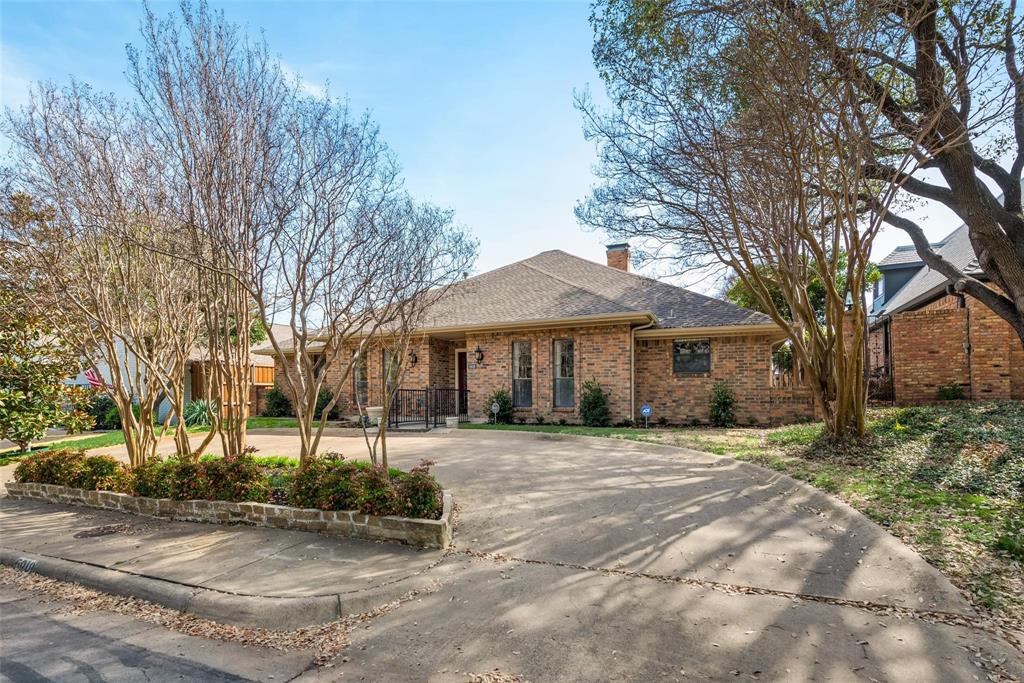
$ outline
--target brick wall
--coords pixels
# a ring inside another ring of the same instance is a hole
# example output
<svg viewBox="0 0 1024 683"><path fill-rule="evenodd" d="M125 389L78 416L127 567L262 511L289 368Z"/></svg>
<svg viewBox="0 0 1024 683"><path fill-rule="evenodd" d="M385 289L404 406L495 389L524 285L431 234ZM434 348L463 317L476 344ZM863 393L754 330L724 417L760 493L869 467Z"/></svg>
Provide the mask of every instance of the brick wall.
<svg viewBox="0 0 1024 683"><path fill-rule="evenodd" d="M1022 344L1018 336L1011 333L1010 351L1011 373L1011 399L1024 400L1024 344Z"/></svg>
<svg viewBox="0 0 1024 683"><path fill-rule="evenodd" d="M416 351L417 361L414 366L407 354L404 363L402 386L412 388L425 388L435 374L448 372L448 362L438 354L432 353L436 348L429 339L419 338L411 341L410 350ZM382 346L374 344L369 346L366 351L367 376L369 381L367 406L379 406L383 402L383 367ZM347 369L346 365L357 346L353 344L348 351L343 352L336 357L335 362L326 366L323 386L333 390ZM338 403L339 412L343 415L353 415L357 414L355 398L355 372L350 370L344 381ZM278 388L287 393L287 384L284 380L284 369L276 359L275 383ZM436 363L436 370L431 369Z"/></svg>
<svg viewBox="0 0 1024 683"><path fill-rule="evenodd" d="M720 380L725 381L737 396L736 417L740 424L756 423L765 424L772 421L770 380L771 372L771 344L768 337L711 337L711 371L703 375L677 375L673 373L671 339L637 339L636 356L636 407L646 402L652 406L654 419L664 415L671 424L705 423L708 419L710 398L713 385Z"/></svg>
<svg viewBox="0 0 1024 683"><path fill-rule="evenodd" d="M970 300L968 304L969 316L969 337L971 348L971 397L975 400L1004 400L1011 397L1011 347L1015 340L1020 344L1011 327L991 310L976 300ZM1016 374L1024 373L1024 367L1019 367Z"/></svg>
<svg viewBox="0 0 1024 683"><path fill-rule="evenodd" d="M770 407L769 424L775 426L822 419L822 412L818 410L811 389L805 386L792 386L790 387L771 387L769 391Z"/></svg>
<svg viewBox="0 0 1024 683"><path fill-rule="evenodd" d="M903 405L935 401L939 387L953 383L961 385L966 395L971 394L967 353L962 346L966 338L967 309L947 308L933 308L926 310L901 313L893 316L892 327L892 371L896 403Z"/></svg>
<svg viewBox="0 0 1024 683"><path fill-rule="evenodd" d="M974 400L1024 399L1024 348L1009 325L977 300L967 296L962 305L957 296L948 295L940 298L915 311L896 314L892 317L893 354L892 365L896 402L902 405L935 401L938 388L949 383L960 383L966 396ZM969 343L970 353L965 350L964 345Z"/></svg>
<svg viewBox="0 0 1024 683"><path fill-rule="evenodd" d="M470 416L487 418L486 397L499 388L512 390L512 342L530 341L533 359L533 406L516 410L517 417L532 422L540 417L549 422L579 423L580 387L585 380L595 377L608 392L613 423L630 418L630 329L628 325L608 325L572 328L557 328L515 332L476 333L459 342L437 339L419 339L412 344L418 357L415 367L407 360L402 386L406 388L455 387L455 346L466 347L470 353L467 371ZM636 409L644 402L652 404L655 419L664 415L671 424L705 423L708 418L708 408L712 387L719 380L725 380L737 395L736 413L739 423L776 424L815 419L812 396L806 387L771 388L770 338L756 337L717 337L711 339L711 372L700 376L672 374L672 339L637 339L636 352ZM573 408L553 407L553 341L571 338L574 342L575 378ZM375 345L368 350L369 405L381 405L383 390L383 372L380 347ZM353 373L344 382L339 404L342 415L355 414ZM333 386L344 369L341 362L327 368L325 384ZM477 363L471 353L479 346L484 355L483 363ZM278 369L277 377L283 377L283 369Z"/></svg>
<svg viewBox="0 0 1024 683"><path fill-rule="evenodd" d="M609 401L613 423L629 417L630 406L629 325L537 330L468 335L465 347L472 352L478 345L484 354L484 362L478 363L470 356L467 370L470 416L486 417L485 399L494 391L501 388L512 390L512 341L531 341L533 376L533 404L531 408L517 409L517 416L533 422L539 415L548 421L566 420L571 423L579 422L579 395L582 382L595 377L609 393ZM553 408L553 377L552 354L554 339L570 339L574 340L575 379L574 408Z"/></svg>
<svg viewBox="0 0 1024 683"><path fill-rule="evenodd" d="M443 388L456 388L456 371L455 344L450 341L439 339L429 339L429 386Z"/></svg>

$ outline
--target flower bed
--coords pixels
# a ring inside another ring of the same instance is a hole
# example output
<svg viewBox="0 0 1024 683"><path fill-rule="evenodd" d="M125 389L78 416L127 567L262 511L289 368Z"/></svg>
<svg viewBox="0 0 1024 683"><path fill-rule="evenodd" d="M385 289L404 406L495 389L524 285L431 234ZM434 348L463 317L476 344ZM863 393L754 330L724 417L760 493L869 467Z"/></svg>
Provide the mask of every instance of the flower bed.
<svg viewBox="0 0 1024 683"><path fill-rule="evenodd" d="M236 458L205 458L195 461L153 459L139 468L129 468L109 456L86 456L83 452L71 450L37 454L25 459L15 471L15 483L7 485L9 495L93 506L187 521L253 524L368 538L388 538L430 547L444 547L450 539L451 501L429 471L428 461L408 472L392 469L389 473L359 461L348 461L335 454L314 460L303 469L284 459L262 459L246 455Z"/></svg>

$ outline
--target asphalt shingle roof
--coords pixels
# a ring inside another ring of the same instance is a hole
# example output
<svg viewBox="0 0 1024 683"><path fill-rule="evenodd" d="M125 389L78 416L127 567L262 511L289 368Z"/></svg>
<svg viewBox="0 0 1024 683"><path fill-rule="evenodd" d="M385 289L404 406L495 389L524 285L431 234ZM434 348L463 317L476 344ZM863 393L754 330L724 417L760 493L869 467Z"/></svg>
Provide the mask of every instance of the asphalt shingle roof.
<svg viewBox="0 0 1024 683"><path fill-rule="evenodd" d="M876 315L888 315L899 311L913 304L919 299L944 286L950 280L945 276L925 266L889 299L883 305ZM979 271L975 253L969 239L968 226L962 225L946 237L935 251L964 273L975 274Z"/></svg>
<svg viewBox="0 0 1024 683"><path fill-rule="evenodd" d="M425 329L515 324L521 322L603 315L654 314L660 327L703 327L771 324L772 320L766 315L656 280L604 266L555 249L468 279L456 284L429 314Z"/></svg>
<svg viewBox="0 0 1024 683"><path fill-rule="evenodd" d="M915 245L902 245L897 247L888 255L878 263L879 268L920 264L921 260L916 251ZM934 247L942 245L931 245Z"/></svg>

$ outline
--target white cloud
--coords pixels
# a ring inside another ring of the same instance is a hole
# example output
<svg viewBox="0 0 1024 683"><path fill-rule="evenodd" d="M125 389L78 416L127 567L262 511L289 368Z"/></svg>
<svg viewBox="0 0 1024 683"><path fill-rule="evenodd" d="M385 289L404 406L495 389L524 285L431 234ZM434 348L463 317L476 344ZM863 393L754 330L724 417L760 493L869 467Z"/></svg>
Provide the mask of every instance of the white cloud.
<svg viewBox="0 0 1024 683"><path fill-rule="evenodd" d="M310 82L303 78L301 74L289 66L282 62L280 66L286 78L290 81L298 83L301 90L309 95L320 98L326 97L328 93L325 86Z"/></svg>

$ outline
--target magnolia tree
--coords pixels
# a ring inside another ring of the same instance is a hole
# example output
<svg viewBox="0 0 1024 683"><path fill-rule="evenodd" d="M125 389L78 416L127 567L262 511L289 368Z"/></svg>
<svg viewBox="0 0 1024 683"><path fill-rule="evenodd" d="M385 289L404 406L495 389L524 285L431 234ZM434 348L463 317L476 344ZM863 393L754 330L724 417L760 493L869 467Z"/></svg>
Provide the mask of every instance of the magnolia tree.
<svg viewBox="0 0 1024 683"><path fill-rule="evenodd" d="M66 384L68 377L78 373L78 354L61 339L51 321L23 300L17 292L5 281L0 284L0 437L16 444L20 451L27 451L32 441L43 437L48 427L63 427L71 433L92 427L93 419L83 408L89 397L84 389Z"/></svg>
<svg viewBox="0 0 1024 683"><path fill-rule="evenodd" d="M744 6L744 12L726 13L717 4L696 2L654 7L612 0L595 13L595 57L615 107L605 114L586 96L579 98L588 136L599 144L598 174L604 181L576 211L583 222L650 246L652 252L688 268L733 272L741 287L786 331L798 368L822 407L829 434L837 436L865 435L866 389L864 359L866 308L862 294L868 281L870 248L893 192L882 191L866 174L875 157L872 147L862 144L862 132L877 123L861 114L859 92L822 72L820 61L806 43L779 29L780 12L767 3ZM853 17L837 15L849 42L866 51L880 50L870 11ZM902 166L913 167L914 159L905 154Z"/></svg>

